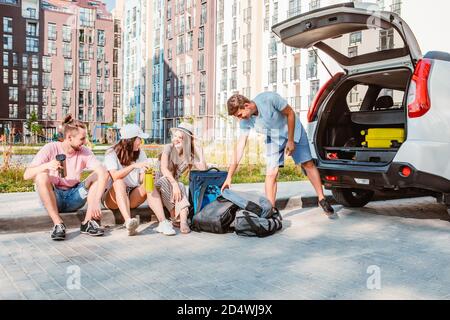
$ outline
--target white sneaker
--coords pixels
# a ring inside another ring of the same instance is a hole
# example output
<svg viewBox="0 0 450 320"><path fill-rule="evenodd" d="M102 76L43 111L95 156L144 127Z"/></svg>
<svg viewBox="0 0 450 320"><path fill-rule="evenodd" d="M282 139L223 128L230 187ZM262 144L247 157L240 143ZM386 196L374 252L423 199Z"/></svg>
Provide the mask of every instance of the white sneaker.
<svg viewBox="0 0 450 320"><path fill-rule="evenodd" d="M138 228L139 224L138 220L135 218L131 218L133 219L129 219L125 224L125 226L128 232L128 235L131 236L136 235L137 233L136 229Z"/></svg>
<svg viewBox="0 0 450 320"><path fill-rule="evenodd" d="M156 231L160 233L163 233L164 235L171 236L176 234L176 232L173 228L171 224L168 220L163 220L165 221L160 222L157 228L155 228Z"/></svg>

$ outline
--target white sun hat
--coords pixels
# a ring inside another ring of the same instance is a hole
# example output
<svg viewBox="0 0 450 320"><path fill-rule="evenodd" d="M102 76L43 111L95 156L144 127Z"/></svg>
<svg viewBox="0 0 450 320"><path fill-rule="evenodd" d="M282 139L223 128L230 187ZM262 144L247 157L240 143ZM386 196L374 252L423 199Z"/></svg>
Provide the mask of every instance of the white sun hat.
<svg viewBox="0 0 450 320"><path fill-rule="evenodd" d="M194 137L193 134L193 132L194 128L192 124L185 122L183 122L179 124L178 127L174 127L170 129L172 133L174 130L178 130L183 132L187 134L192 137Z"/></svg>
<svg viewBox="0 0 450 320"><path fill-rule="evenodd" d="M131 139L137 137L144 139L148 139L149 138L149 134L144 133L140 127L138 125L134 124L126 124L120 129L120 133L121 139Z"/></svg>

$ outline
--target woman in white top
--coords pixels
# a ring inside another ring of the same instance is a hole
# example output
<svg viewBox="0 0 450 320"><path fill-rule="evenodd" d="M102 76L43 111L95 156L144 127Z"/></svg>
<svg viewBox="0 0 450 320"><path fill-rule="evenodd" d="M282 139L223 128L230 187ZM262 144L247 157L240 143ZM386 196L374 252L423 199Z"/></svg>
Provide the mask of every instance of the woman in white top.
<svg viewBox="0 0 450 320"><path fill-rule="evenodd" d="M105 166L109 173L112 179L112 184L108 191L104 194L104 205L111 210L119 209L125 221L125 225L129 235L134 235L138 226L138 222L136 218L131 218L130 210L139 207L146 199L150 208L155 214L159 221L159 225L155 230L166 235L172 235L176 234L169 220L166 219L160 194L156 189L152 193L147 193L143 185L144 176L146 169L150 167L146 154L141 148L141 139L147 139L148 135L143 132L140 127L134 124L128 124L121 128L121 140L115 145L107 150L105 157Z"/></svg>

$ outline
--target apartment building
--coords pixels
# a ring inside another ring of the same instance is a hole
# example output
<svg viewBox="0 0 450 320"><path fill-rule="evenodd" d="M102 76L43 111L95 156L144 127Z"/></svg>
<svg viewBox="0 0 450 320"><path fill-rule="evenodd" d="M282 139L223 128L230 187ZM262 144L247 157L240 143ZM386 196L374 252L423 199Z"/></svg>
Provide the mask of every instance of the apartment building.
<svg viewBox="0 0 450 320"><path fill-rule="evenodd" d="M122 92L123 62L122 40L123 18L123 12L124 0L118 0L116 3L116 7L111 11L114 21L114 36L113 59L113 67L112 71L113 75L113 96L112 115L112 119L113 123L119 127L123 125L123 115L122 96Z"/></svg>
<svg viewBox="0 0 450 320"><path fill-rule="evenodd" d="M165 0L165 23L164 58L165 63L164 78L164 101L163 128L164 136L163 143L169 139L169 129L177 125L187 118L193 122L196 135L200 136L205 140L213 139L214 132L213 128L214 124L215 58L216 0Z"/></svg>
<svg viewBox="0 0 450 320"><path fill-rule="evenodd" d="M15 134L20 134L20 140L29 133L25 123L34 112L38 119L42 119L42 80L41 75L42 65L41 60L43 45L42 40L42 14L39 0L0 0L0 37L2 41L0 48L0 68L1 72L0 93L0 134L5 135L9 140Z"/></svg>
<svg viewBox="0 0 450 320"><path fill-rule="evenodd" d="M56 132L65 116L70 113L77 119L86 123L94 141L104 141L108 124L113 123L113 94L112 83L116 84L110 72L113 66L114 22L104 3L99 1L81 0L76 1L56 0L47 0L42 2L44 35L43 40L44 44L42 61L43 65L43 108L42 119L47 123L48 130Z"/></svg>

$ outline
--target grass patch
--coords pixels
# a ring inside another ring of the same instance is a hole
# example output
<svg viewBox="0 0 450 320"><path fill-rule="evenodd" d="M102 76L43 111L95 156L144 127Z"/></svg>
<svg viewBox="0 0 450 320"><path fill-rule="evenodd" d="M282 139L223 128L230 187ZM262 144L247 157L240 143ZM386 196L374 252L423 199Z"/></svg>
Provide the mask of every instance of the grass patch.
<svg viewBox="0 0 450 320"><path fill-rule="evenodd" d="M0 170L0 193L27 192L34 192L34 185L33 181L26 181L23 179L24 167L18 166L7 169ZM261 183L265 181L265 165L261 164L248 165L243 163L233 177L233 184L250 183ZM306 179L306 177L303 173L300 166L295 166L293 162L290 158L286 163L285 168L280 169L278 182L284 182L301 181ZM187 174L180 179L184 184L188 186L189 180ZM83 172L81 175L81 181L88 177L91 172ZM221 170L226 170L228 168L220 167ZM152 152L149 156L153 156Z"/></svg>
<svg viewBox="0 0 450 320"><path fill-rule="evenodd" d="M0 171L0 193L24 192L30 192L34 191L34 185L33 181L25 181L23 178L23 174L25 169L21 167L14 168L6 169Z"/></svg>

